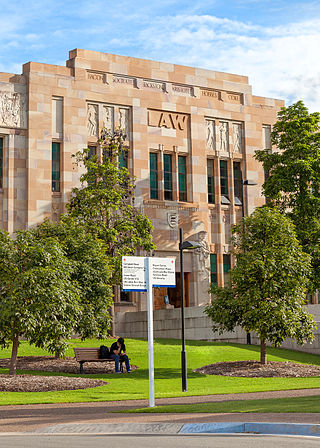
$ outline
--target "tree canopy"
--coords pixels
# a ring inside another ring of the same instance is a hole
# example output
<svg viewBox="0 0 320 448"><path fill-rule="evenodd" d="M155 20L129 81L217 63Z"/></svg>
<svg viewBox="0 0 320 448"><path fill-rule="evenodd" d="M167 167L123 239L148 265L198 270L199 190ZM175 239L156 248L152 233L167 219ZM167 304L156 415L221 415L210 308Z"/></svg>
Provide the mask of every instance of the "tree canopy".
<svg viewBox="0 0 320 448"><path fill-rule="evenodd" d="M74 322L81 313L79 305L79 289L71 280L72 266L60 245L55 239L51 238L40 240L27 231L17 232L15 240L7 233L0 230L0 346L5 347L12 341L12 353L9 374L15 374L19 338L22 336L37 347L46 348L52 352L62 353L65 348L65 341L70 335L74 327Z"/></svg>
<svg viewBox="0 0 320 448"><path fill-rule="evenodd" d="M302 344L313 339L314 319L302 308L305 302L308 277L310 273L310 257L303 252L296 237L293 225L289 219L277 210L266 207L256 209L251 216L244 218L242 224L235 227L232 241L236 263L230 272L230 283L223 288L219 287L212 287L213 296L212 303L206 307L206 314L213 320L213 331L233 331L236 326L240 326L247 332L255 331L259 335L261 344L261 362L266 364L266 341L271 342L274 346L278 346L288 337L295 339L298 343Z"/></svg>
<svg viewBox="0 0 320 448"><path fill-rule="evenodd" d="M111 289L108 283L109 271L106 257L100 242L71 220L64 219L58 224L47 222L27 231L20 231L12 238L8 233L0 231L0 346L5 347L12 343L10 374L15 374L19 340L22 336L32 344L61 356L67 347L67 340L73 334L78 333L82 338L93 337L103 338L107 336L111 318L109 312L112 301Z"/></svg>
<svg viewBox="0 0 320 448"><path fill-rule="evenodd" d="M59 223L54 223L47 221L30 230L33 236L41 240L45 240L48 238L55 238L61 246L72 267L70 277L73 284L77 285L79 292L79 306L81 310L73 324L74 332L80 335L83 340L90 337L103 338L107 337L111 324L110 308L112 304L112 292L110 284L110 277L109 260L105 253L103 244L83 227L69 217L64 216Z"/></svg>
<svg viewBox="0 0 320 448"><path fill-rule="evenodd" d="M276 206L290 217L295 226L297 236L305 251L311 255L313 270L310 288L315 289L320 287L320 246L319 242L320 230L320 116L319 112L309 113L303 102L299 101L291 106L283 107L278 115L278 120L274 126L271 135L271 143L276 146L276 150L266 149L256 151L256 159L263 163L264 168L268 175L263 187L269 205Z"/></svg>
<svg viewBox="0 0 320 448"><path fill-rule="evenodd" d="M134 195L135 181L130 174L124 162L127 158L128 149L124 144L126 137L120 129L110 133L105 130L99 142L101 150L100 156L91 154L89 148L79 152L75 155L76 164L84 166L85 172L81 177L82 187L73 189L71 198L67 207L69 215L77 220L80 224L85 226L88 232L92 233L103 241L106 253L109 257L112 270L112 284L121 284L121 259L123 255L133 254L137 248L149 251L155 248L152 239L151 232L153 228L150 220L134 206Z"/></svg>

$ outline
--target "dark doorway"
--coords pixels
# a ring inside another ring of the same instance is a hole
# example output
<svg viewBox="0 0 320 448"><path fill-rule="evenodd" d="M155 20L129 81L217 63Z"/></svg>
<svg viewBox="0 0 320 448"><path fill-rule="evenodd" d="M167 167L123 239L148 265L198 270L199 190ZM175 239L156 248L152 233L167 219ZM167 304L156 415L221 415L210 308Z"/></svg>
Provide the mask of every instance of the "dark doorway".
<svg viewBox="0 0 320 448"><path fill-rule="evenodd" d="M176 287L174 288L168 288L169 302L172 306L173 304L175 308L180 308L181 306L181 275L180 273L176 273ZM184 278L185 300L185 306L189 308L189 273L184 273Z"/></svg>

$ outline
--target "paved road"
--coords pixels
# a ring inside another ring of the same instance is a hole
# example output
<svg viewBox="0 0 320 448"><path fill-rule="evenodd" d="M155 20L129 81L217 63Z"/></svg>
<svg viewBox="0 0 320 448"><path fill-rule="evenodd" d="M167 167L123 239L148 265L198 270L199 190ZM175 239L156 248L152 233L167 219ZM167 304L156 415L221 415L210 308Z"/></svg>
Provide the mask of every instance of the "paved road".
<svg viewBox="0 0 320 448"><path fill-rule="evenodd" d="M236 435L125 435L93 435L83 434L81 435L8 435L0 435L0 447L3 448L93 448L130 448L134 447L145 448L224 448L272 448L276 447L287 448L319 448L319 438L276 436Z"/></svg>

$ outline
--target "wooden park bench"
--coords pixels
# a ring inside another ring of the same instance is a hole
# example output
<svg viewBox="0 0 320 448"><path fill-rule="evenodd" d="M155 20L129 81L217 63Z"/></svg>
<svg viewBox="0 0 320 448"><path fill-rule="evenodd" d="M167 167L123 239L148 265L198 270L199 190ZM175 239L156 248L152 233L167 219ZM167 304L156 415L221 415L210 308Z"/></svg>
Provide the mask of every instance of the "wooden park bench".
<svg viewBox="0 0 320 448"><path fill-rule="evenodd" d="M105 358L103 359L99 358L100 350L100 348L84 348L80 347L82 348L73 348L75 355L76 361L80 363L80 374L84 373L83 366L84 362L114 362L114 359L110 358ZM120 364L120 371L123 372L123 362L120 356L119 366Z"/></svg>

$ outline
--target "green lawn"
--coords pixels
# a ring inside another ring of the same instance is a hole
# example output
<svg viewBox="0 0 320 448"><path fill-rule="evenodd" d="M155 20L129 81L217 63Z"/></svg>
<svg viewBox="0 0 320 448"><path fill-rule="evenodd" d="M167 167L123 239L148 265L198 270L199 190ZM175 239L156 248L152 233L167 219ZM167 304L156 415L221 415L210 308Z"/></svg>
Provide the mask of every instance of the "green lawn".
<svg viewBox="0 0 320 448"><path fill-rule="evenodd" d="M180 353L181 349L180 341L176 340L159 339L155 341L154 347L155 369L155 392L156 398L195 395L220 394L277 390L311 388L320 387L320 377L304 378L238 378L204 375L193 373L192 369L220 361L249 360L259 360L259 347L236 344L230 344L195 341L187 341L188 387L188 393L181 393ZM130 355L131 363L140 367L130 375L116 375L110 374L88 375L88 377L97 378L107 381L108 385L91 389L71 391L60 391L35 393L1 392L0 397L0 405L42 403L105 401L148 398L148 344L146 340L126 339L127 351ZM269 348L268 353L268 359L276 361L290 361L320 365L320 356L287 350ZM48 353L22 342L19 348L19 356L44 355ZM71 342L76 346L100 346L102 342L95 340L88 340L84 342L76 340ZM10 356L10 350L1 350L0 357L5 358ZM73 356L72 347L66 355ZM0 373L7 373L7 369L0 369ZM52 373L38 373L46 375L52 375ZM17 372L34 374L36 372Z"/></svg>
<svg viewBox="0 0 320 448"><path fill-rule="evenodd" d="M289 413L320 413L320 394L319 396L273 399L246 400L242 401L234 401L211 403L204 403L189 405L177 405L157 406L153 408L143 408L127 411L122 411L120 412L133 413Z"/></svg>

